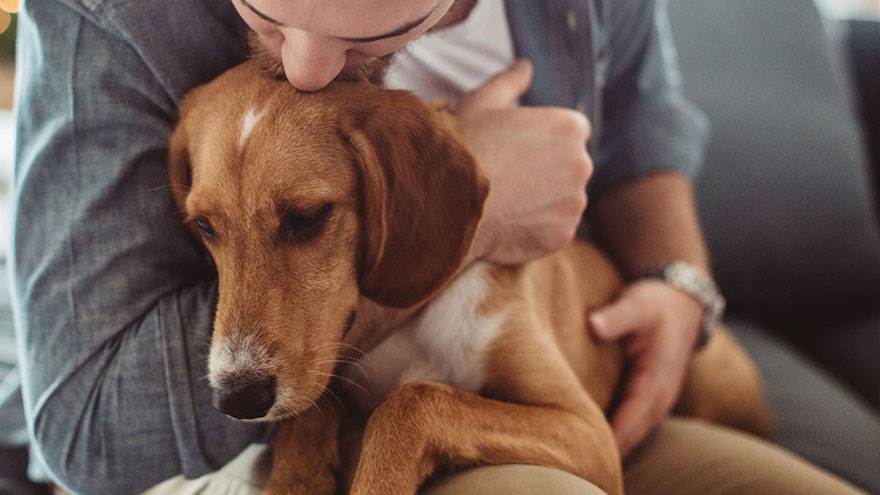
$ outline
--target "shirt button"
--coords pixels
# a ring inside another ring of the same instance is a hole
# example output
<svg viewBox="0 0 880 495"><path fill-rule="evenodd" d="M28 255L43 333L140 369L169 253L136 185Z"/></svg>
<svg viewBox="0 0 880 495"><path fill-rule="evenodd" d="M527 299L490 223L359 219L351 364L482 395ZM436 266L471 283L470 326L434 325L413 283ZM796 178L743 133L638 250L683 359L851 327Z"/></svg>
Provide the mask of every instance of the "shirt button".
<svg viewBox="0 0 880 495"><path fill-rule="evenodd" d="M571 32L575 32L577 25L577 17L574 11L568 10L566 18L568 27Z"/></svg>

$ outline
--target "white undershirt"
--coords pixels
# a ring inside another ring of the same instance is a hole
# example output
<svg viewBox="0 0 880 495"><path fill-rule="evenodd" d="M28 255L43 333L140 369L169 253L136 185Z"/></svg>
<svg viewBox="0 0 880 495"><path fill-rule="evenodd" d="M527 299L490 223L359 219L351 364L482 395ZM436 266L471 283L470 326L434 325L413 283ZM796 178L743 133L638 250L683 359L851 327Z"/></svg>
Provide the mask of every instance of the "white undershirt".
<svg viewBox="0 0 880 495"><path fill-rule="evenodd" d="M513 43L507 22L503 0L478 0L467 18L458 24L418 38L396 54L385 77L385 86L392 89L406 89L412 91L427 101L446 99L455 107L461 94L477 87L493 75L507 67L514 59Z"/></svg>

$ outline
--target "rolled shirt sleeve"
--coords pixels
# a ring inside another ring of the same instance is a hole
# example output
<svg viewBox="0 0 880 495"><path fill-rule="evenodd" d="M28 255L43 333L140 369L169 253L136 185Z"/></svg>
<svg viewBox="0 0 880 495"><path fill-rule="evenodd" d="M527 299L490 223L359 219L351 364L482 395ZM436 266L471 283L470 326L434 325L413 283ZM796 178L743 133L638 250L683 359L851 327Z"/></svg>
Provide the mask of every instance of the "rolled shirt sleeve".
<svg viewBox="0 0 880 495"><path fill-rule="evenodd" d="M51 0L27 0L20 16L17 62L16 202L14 208L13 295L25 405L34 452L55 479L73 493L135 493L181 473L193 478L219 467L251 443L266 439L267 427L236 422L213 409L207 379L207 359L217 284L206 256L183 226L169 190L166 164L167 142L176 119L176 100L196 81L167 78L160 69L176 51L180 72L212 77L239 58L220 41L200 59L187 45L197 36L236 40L217 19L204 19L201 27L174 25L172 11L192 9L203 2L139 1L167 14L139 32L115 29L125 21L110 2L67 3ZM147 58L132 40L140 35L171 47Z"/></svg>
<svg viewBox="0 0 880 495"><path fill-rule="evenodd" d="M683 97L675 50L669 28L665 0L617 0L601 2L601 14L605 19L597 70L597 83L601 85L601 122L598 146L594 147L595 174L589 186L592 193L600 193L633 179L660 171L675 171L694 178L698 173L702 163L708 132L708 121L702 112Z"/></svg>

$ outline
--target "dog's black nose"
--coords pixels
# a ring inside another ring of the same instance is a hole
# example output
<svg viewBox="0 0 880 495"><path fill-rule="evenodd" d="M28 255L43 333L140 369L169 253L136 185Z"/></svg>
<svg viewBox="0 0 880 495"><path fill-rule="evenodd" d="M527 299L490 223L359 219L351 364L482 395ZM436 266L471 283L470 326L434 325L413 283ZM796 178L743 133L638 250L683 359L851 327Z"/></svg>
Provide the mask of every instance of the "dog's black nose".
<svg viewBox="0 0 880 495"><path fill-rule="evenodd" d="M249 377L245 380L234 380L215 391L213 403L214 407L226 414L238 419L254 419L264 417L274 404L276 396L276 379L273 375L266 377Z"/></svg>

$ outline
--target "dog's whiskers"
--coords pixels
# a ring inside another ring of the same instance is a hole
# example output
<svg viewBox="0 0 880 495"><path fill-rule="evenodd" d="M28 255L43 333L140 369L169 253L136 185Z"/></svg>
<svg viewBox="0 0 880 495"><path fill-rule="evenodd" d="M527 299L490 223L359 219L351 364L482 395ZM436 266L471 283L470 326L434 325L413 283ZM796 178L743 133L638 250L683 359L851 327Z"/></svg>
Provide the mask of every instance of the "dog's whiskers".
<svg viewBox="0 0 880 495"><path fill-rule="evenodd" d="M329 402L328 396L332 396L343 410L347 409L344 402L338 396L338 395L329 388L325 390L327 394L322 394L321 397L328 401L328 407L334 407Z"/></svg>
<svg viewBox="0 0 880 495"><path fill-rule="evenodd" d="M147 190L149 193L162 191L181 192L185 193L191 191L191 186L184 185L178 184L168 184Z"/></svg>
<svg viewBox="0 0 880 495"><path fill-rule="evenodd" d="M344 364L356 367L360 373L362 377L366 380L370 380L370 375L364 367L360 363L348 361L334 360L336 361L326 361L323 363L317 363L319 364L334 363L334 369L336 369L336 365Z"/></svg>
<svg viewBox="0 0 880 495"><path fill-rule="evenodd" d="M315 370L309 370L310 372L320 376L328 377L332 380L333 379L338 379L355 387L364 393L368 395L368 391L360 384L346 377L337 374L331 373L326 373L321 371ZM328 392L331 389L327 388Z"/></svg>
<svg viewBox="0 0 880 495"><path fill-rule="evenodd" d="M351 344L342 342L330 342L318 346L313 349L317 352L321 351L327 348L338 349L349 349L355 351L362 356L366 355L365 351Z"/></svg>
<svg viewBox="0 0 880 495"><path fill-rule="evenodd" d="M317 409L322 415L326 414L324 410L321 408L319 400L322 396L320 396L316 399L310 399L307 405L300 411L305 411L310 409L313 408Z"/></svg>
<svg viewBox="0 0 880 495"><path fill-rule="evenodd" d="M207 373L199 377L200 382L201 381L210 383L210 377L209 373Z"/></svg>
<svg viewBox="0 0 880 495"><path fill-rule="evenodd" d="M317 365L333 364L334 368L338 365L343 364L352 366L356 367L365 378L369 379L369 374L362 364L360 362L351 360L347 360L340 358L316 362Z"/></svg>

